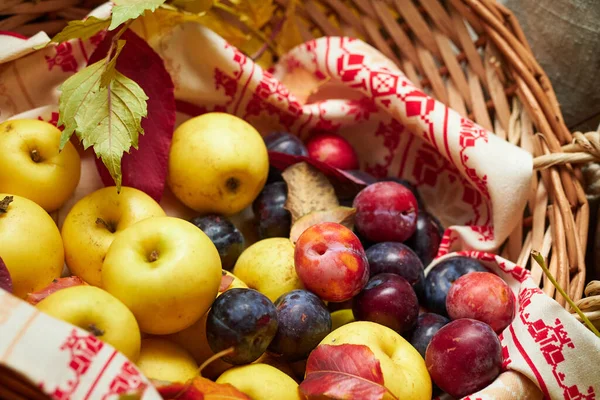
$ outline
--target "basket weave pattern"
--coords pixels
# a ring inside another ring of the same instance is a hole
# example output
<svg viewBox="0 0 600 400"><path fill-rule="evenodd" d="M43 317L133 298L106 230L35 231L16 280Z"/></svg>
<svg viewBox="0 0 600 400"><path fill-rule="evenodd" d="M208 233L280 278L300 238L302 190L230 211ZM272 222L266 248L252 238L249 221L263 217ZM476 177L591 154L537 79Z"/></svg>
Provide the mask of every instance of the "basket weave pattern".
<svg viewBox="0 0 600 400"><path fill-rule="evenodd" d="M576 134L577 144L571 144L574 138L564 123L556 97L548 78L535 59L518 23L509 10L492 0L451 0L444 2L437 0L308 0L295 3L298 26L305 41L325 35L358 37L377 48L400 67L411 81L426 92L506 140L525 149L537 157L534 167L540 170L534 174L527 209L522 221L500 249L501 256L531 269L534 280L563 306L568 306L529 255L532 249L538 250L547 258L550 271L575 302L582 298L585 282L585 267L584 256L587 238L589 207L580 181L581 174L576 163L590 160L600 147L591 136ZM35 3L22 0L5 0L0 8L0 31L12 31L29 36L43 30L51 35L61 30L69 20L82 18L95 6L104 2L97 0L48 0ZM283 17L289 0L276 0L277 9L271 22L263 28L270 36ZM555 154L564 151L574 154Z"/></svg>

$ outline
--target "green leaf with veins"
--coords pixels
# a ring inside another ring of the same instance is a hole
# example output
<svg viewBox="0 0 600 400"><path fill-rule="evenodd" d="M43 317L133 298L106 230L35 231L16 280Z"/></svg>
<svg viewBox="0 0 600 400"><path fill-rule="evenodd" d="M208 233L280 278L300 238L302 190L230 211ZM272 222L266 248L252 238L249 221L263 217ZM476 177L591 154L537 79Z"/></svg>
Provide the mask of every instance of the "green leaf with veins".
<svg viewBox="0 0 600 400"><path fill-rule="evenodd" d="M64 124L65 128L61 137L61 150L74 132L82 142L85 149L93 146L95 154L101 159L111 175L118 189L120 189L122 177L121 170L121 159L124 152L129 152L131 147L137 148L139 135L144 133L141 124L141 119L147 115L147 102L148 98L141 87L135 82L115 70L113 78L105 88L100 85L103 76L107 70L107 63L105 58L85 68L65 81L60 88L62 92L59 101L59 125Z"/></svg>
<svg viewBox="0 0 600 400"><path fill-rule="evenodd" d="M93 16L91 16L83 20L78 20L70 21L65 28L54 36L48 43L34 47L36 49L40 49L51 43L61 43L73 39L80 39L85 40L90 38L99 32L107 28L111 22L110 19L99 19Z"/></svg>
<svg viewBox="0 0 600 400"><path fill-rule="evenodd" d="M114 0L114 5L112 9L112 20L109 27L109 30L113 30L123 23L131 19L134 19L144 14L146 10L154 11L167 0Z"/></svg>
<svg viewBox="0 0 600 400"><path fill-rule="evenodd" d="M116 74L116 61L126 42L125 40L117 40L117 48L114 56L110 60L101 76L100 87L105 87L115 78Z"/></svg>

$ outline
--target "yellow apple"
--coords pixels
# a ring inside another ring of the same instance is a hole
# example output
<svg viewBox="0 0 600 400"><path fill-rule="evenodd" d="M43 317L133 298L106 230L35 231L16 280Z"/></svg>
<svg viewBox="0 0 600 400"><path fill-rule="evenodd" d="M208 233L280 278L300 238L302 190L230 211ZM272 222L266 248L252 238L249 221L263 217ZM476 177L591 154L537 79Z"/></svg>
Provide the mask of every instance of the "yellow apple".
<svg viewBox="0 0 600 400"><path fill-rule="evenodd" d="M342 310L337 310L331 313L332 325L332 331L337 329L342 326L354 321L355 321L352 309L340 309Z"/></svg>
<svg viewBox="0 0 600 400"><path fill-rule="evenodd" d="M74 146L68 140L63 150L59 151L61 131L51 124L44 121L31 119L7 120L0 125L0 191L15 194L30 199L49 212L59 209L73 193L79 181L80 175L80 157Z"/></svg>
<svg viewBox="0 0 600 400"><path fill-rule="evenodd" d="M118 194L116 187L106 187L92 192L77 202L69 212L62 226L62 236L64 244L66 263L72 273L78 276L91 285L101 286L101 273L102 265L108 249L116 234L137 222L149 217L165 215L164 211L151 197L137 189L123 186Z"/></svg>
<svg viewBox="0 0 600 400"><path fill-rule="evenodd" d="M218 251L207 235L191 223L181 219L166 216L147 218L125 229L115 237L106 255L102 268L102 282L105 289L118 298L133 312L143 332L160 335L174 333L190 326L207 311L216 297L221 281L221 263Z"/></svg>
<svg viewBox="0 0 600 400"><path fill-rule="evenodd" d="M280 370L268 364L256 363L234 367L224 372L215 382L223 384L229 383L253 399L301 400L303 398L299 391L297 382Z"/></svg>
<svg viewBox="0 0 600 400"><path fill-rule="evenodd" d="M55 279L60 277L64 264L64 253L62 240L58 228L48 213L41 207L29 199L19 196L0 193L0 255L9 270L13 283L13 294L21 298L25 298L27 294L43 289Z"/></svg>
<svg viewBox="0 0 600 400"><path fill-rule="evenodd" d="M180 345L192 355L196 362L200 365L214 355L214 353L209 346L206 334L206 323L208 311L193 324L187 328L173 334L164 337ZM232 365L220 359L217 359L206 366L202 371L202 376L212 379L215 379L224 371L232 367ZM226 275L234 278L230 285L226 290L234 288L247 288L246 284L230 272L223 270ZM219 290L217 297L224 292Z"/></svg>
<svg viewBox="0 0 600 400"><path fill-rule="evenodd" d="M142 340L140 355L137 360L136 365L147 378L152 379L170 382L185 382L193 378L197 375L198 366L190 354L180 346L165 339L159 338L147 338Z"/></svg>
<svg viewBox="0 0 600 400"><path fill-rule="evenodd" d="M268 155L265 143L261 136L250 124L235 116L224 113L213 112L192 118L180 125L174 132L170 150L167 182L174 195L189 207L201 213L215 213L227 215L235 214L250 205L259 194L266 182L269 166Z"/></svg>
<svg viewBox="0 0 600 400"><path fill-rule="evenodd" d="M276 368L290 377L295 380L296 375L291 365L284 361L265 352L264 354L252 363L255 364L266 364Z"/></svg>
<svg viewBox="0 0 600 400"><path fill-rule="evenodd" d="M243 281L251 288L257 290L265 295L273 302L281 295L295 289L302 289L303 286L296 273L294 261L294 247L291 241L286 238L270 238L259 241L247 248L239 257L232 272Z"/></svg>
<svg viewBox="0 0 600 400"><path fill-rule="evenodd" d="M383 374L385 387L398 399L411 400L430 400L432 393L432 383L424 361L418 351L400 335L391 329L377 323L366 321L359 321L346 324L333 331L323 339L320 345L324 344L331 345L352 344L368 346L380 363Z"/></svg>
<svg viewBox="0 0 600 400"><path fill-rule="evenodd" d="M87 285L80 285L58 290L39 302L36 306L40 311L79 327L90 332L119 351L134 363L139 356L141 339L139 327L133 314L123 303L102 289Z"/></svg>

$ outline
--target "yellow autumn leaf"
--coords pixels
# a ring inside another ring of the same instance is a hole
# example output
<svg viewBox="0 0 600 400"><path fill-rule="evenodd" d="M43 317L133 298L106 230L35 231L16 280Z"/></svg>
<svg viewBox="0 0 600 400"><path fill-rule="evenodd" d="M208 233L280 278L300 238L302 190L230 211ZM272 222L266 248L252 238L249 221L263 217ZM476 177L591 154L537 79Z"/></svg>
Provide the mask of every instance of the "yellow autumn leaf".
<svg viewBox="0 0 600 400"><path fill-rule="evenodd" d="M299 28L299 20L295 13L297 4L297 0L291 0L286 9L284 22L280 32L277 35L276 41L280 54L283 54L290 50L296 46L303 43L304 41Z"/></svg>
<svg viewBox="0 0 600 400"><path fill-rule="evenodd" d="M234 0L230 1L234 4L234 8L242 21L257 29L262 28L272 17L275 10L275 6L272 0Z"/></svg>

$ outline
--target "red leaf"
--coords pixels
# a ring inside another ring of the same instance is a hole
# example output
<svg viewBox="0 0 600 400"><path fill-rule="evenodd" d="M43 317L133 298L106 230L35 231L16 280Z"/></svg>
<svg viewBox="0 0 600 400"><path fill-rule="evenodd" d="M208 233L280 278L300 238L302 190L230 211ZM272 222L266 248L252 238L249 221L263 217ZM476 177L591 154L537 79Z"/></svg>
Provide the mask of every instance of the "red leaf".
<svg viewBox="0 0 600 400"><path fill-rule="evenodd" d="M304 156L297 156L279 152L269 151L269 157L270 165L282 171L292 165L303 161L316 168L327 177L336 190L337 195L342 198L351 198L355 195L367 185L367 183L356 177L342 170L338 169L318 160Z"/></svg>
<svg viewBox="0 0 600 400"><path fill-rule="evenodd" d="M223 292L229 288L234 280L235 279L231 276L227 274L223 273L222 276L220 286L218 290L219 292Z"/></svg>
<svg viewBox="0 0 600 400"><path fill-rule="evenodd" d="M10 293L13 293L13 285L11 276L9 271L2 259L0 256L0 289L3 289Z"/></svg>
<svg viewBox="0 0 600 400"><path fill-rule="evenodd" d="M191 381L184 384L180 383L170 383L162 384L154 383L160 395L166 400L251 400L250 397L240 391L230 384L219 384L202 377L196 377Z"/></svg>
<svg viewBox="0 0 600 400"><path fill-rule="evenodd" d="M341 345L319 345L310 355L307 361L305 380L300 384L300 391L309 398L323 396L334 399L348 399L381 400L386 392L393 397L393 396L384 385L384 379L379 360L375 356L368 346L363 345L343 344Z"/></svg>
<svg viewBox="0 0 600 400"><path fill-rule="evenodd" d="M53 293L62 289L68 288L73 286L88 285L82 279L76 276L70 276L72 277L60 278L56 279L49 285L43 289L39 291L32 293L27 293L26 301L33 305L35 305Z"/></svg>
<svg viewBox="0 0 600 400"><path fill-rule="evenodd" d="M129 154L125 153L122 160L122 184L142 190L158 202L162 196L166 180L168 156L175 123L175 105L173 81L164 66L164 62L156 52L141 38L133 32L128 30L120 38L126 40L126 44L117 60L116 67L119 72L138 83L149 98L147 102L147 117L143 119L141 124L145 135L140 135L138 149L132 148ZM111 31L103 40L91 56L88 63L91 64L106 56L112 38L116 31ZM97 167L105 186L113 186L114 182L101 160L96 158Z"/></svg>

